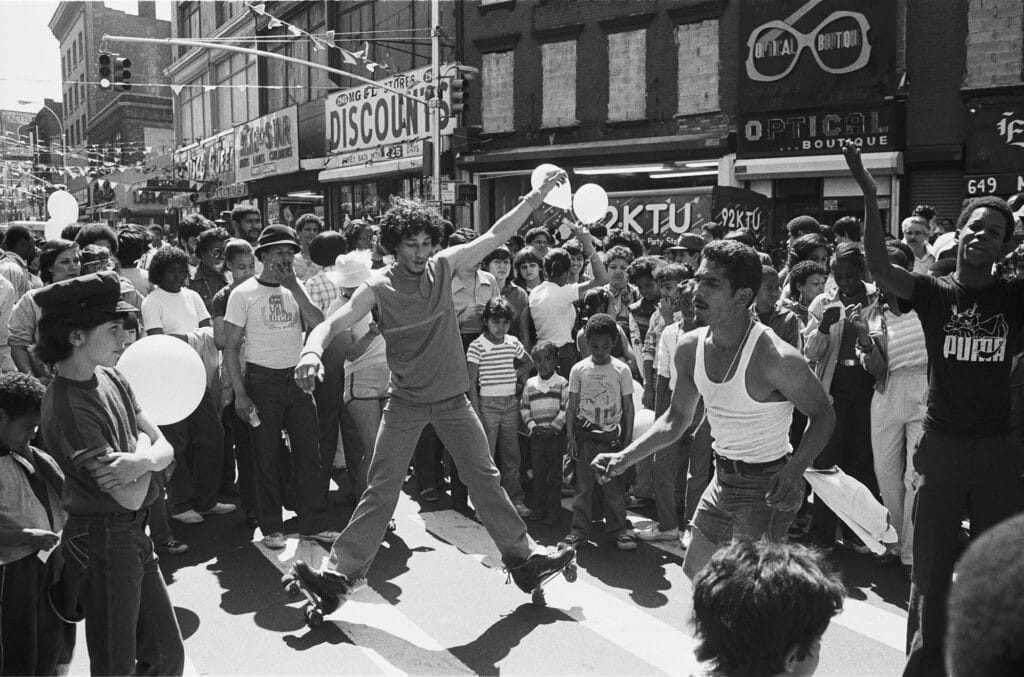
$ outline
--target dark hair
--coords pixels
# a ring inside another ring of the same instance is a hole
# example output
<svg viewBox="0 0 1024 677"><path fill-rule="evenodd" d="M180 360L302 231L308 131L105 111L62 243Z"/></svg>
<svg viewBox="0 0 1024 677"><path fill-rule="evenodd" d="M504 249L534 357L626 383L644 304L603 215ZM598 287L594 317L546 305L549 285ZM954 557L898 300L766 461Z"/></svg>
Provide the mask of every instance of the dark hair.
<svg viewBox="0 0 1024 677"><path fill-rule="evenodd" d="M250 204L239 203L232 208L230 215L231 220L233 223L240 222L251 215L262 216L260 210L256 207Z"/></svg>
<svg viewBox="0 0 1024 677"><path fill-rule="evenodd" d="M814 217L807 215L802 215L793 218L786 224L786 231L790 237L797 237L808 234L819 234L821 228L819 222Z"/></svg>
<svg viewBox="0 0 1024 677"><path fill-rule="evenodd" d="M0 407L4 412L9 420L30 414L38 414L41 410L41 404L46 388L33 376L15 371L3 374L0 378Z"/></svg>
<svg viewBox="0 0 1024 677"><path fill-rule="evenodd" d="M544 261L533 247L527 246L518 252L515 256L513 264L514 281L525 289L525 282L520 274L520 267L528 263L536 263L540 268L540 278L544 281Z"/></svg>
<svg viewBox="0 0 1024 677"><path fill-rule="evenodd" d="M961 677L1010 677L1024 674L1024 561L1024 515L1016 515L983 532L969 547L957 565L957 574L951 586L948 598L948 622L946 640L947 665L951 674Z"/></svg>
<svg viewBox="0 0 1024 677"><path fill-rule="evenodd" d="M584 256L584 250L578 239L573 238L564 242L561 246L571 257L580 257Z"/></svg>
<svg viewBox="0 0 1024 677"><path fill-rule="evenodd" d="M845 242L837 246L833 256L832 263L834 269L840 262L844 262L853 265L863 272L866 268L866 261L863 248L860 244L851 242Z"/></svg>
<svg viewBox="0 0 1024 677"><path fill-rule="evenodd" d="M531 356L535 362L537 361L540 355L545 352L550 352L557 361L557 355L558 351L556 346L551 341L541 341L536 344L531 351Z"/></svg>
<svg viewBox="0 0 1024 677"><path fill-rule="evenodd" d="M836 221L833 225L832 229L836 236L844 236L855 242L860 242L862 238L863 227L861 222L858 218L851 216L845 216Z"/></svg>
<svg viewBox="0 0 1024 677"><path fill-rule="evenodd" d="M487 254L480 263L480 268L485 271L490 264L490 263L497 260L508 260L511 266L513 258L509 249L504 246L499 246Z"/></svg>
<svg viewBox="0 0 1024 677"><path fill-rule="evenodd" d="M447 239L447 246L456 246L468 243L476 239L479 235L474 230L466 228L460 228L451 233Z"/></svg>
<svg viewBox="0 0 1024 677"><path fill-rule="evenodd" d="M439 216L439 224L441 231L440 243L442 248L447 248L449 245L449 238L455 233L456 229L452 222Z"/></svg>
<svg viewBox="0 0 1024 677"><path fill-rule="evenodd" d="M714 263L722 268L725 277L729 282L734 294L744 288L751 290L751 304L756 296L761 286L762 264L759 256L753 248L736 241L722 240L716 240L707 244L702 251L702 257L704 261Z"/></svg>
<svg viewBox="0 0 1024 677"><path fill-rule="evenodd" d="M435 247L441 240L442 228L439 215L436 210L418 201L392 196L389 208L382 216L380 222L382 247L393 256L403 240L420 234L426 234Z"/></svg>
<svg viewBox="0 0 1024 677"><path fill-rule="evenodd" d="M87 224L79 222L75 223L69 224L62 229L60 235L60 239L75 241L82 228Z"/></svg>
<svg viewBox="0 0 1024 677"><path fill-rule="evenodd" d="M348 251L356 251L359 247L359 240L363 231L372 227L367 221L360 219L354 219L345 224L342 232L346 240Z"/></svg>
<svg viewBox="0 0 1024 677"><path fill-rule="evenodd" d="M178 238L183 247L187 241L193 237L197 237L204 231L216 227L213 222L198 214L192 214L184 219L178 229Z"/></svg>
<svg viewBox="0 0 1024 677"><path fill-rule="evenodd" d="M182 263L188 267L189 257L184 251L175 247L164 247L155 251L149 262L148 279L151 284L159 286L161 284L165 270L171 265L177 263Z"/></svg>
<svg viewBox="0 0 1024 677"><path fill-rule="evenodd" d="M597 313L588 319L584 331L586 338L603 335L612 338L613 342L619 338L619 327L614 318L610 315L606 313Z"/></svg>
<svg viewBox="0 0 1024 677"><path fill-rule="evenodd" d="M825 265L816 261L806 260L798 263L789 270L789 284L791 295L795 300L799 301L800 292L799 287L804 285L811 276L816 275L827 277L828 271Z"/></svg>
<svg viewBox="0 0 1024 677"><path fill-rule="evenodd" d="M679 282L692 279L694 274L693 268L689 264L675 263L670 263L659 266L654 272L653 276L656 283L660 285L669 282Z"/></svg>
<svg viewBox="0 0 1024 677"><path fill-rule="evenodd" d="M609 307L613 300L611 293L606 289L602 287L595 287L586 291L580 302L580 326L585 325L589 318L602 313L607 314Z"/></svg>
<svg viewBox="0 0 1024 677"><path fill-rule="evenodd" d="M91 244L81 248L81 271L83 274L96 271L89 268L93 264L100 262L108 265L111 255L110 251L106 246L95 244Z"/></svg>
<svg viewBox="0 0 1024 677"><path fill-rule="evenodd" d="M74 349L70 341L70 334L75 330L89 331L106 323L117 320L126 321L132 314L122 313L115 314L84 308L69 310L60 309L56 311L44 310L38 324L38 339L33 351L39 362L51 366L71 356Z"/></svg>
<svg viewBox="0 0 1024 677"><path fill-rule="evenodd" d="M224 251L225 261L230 261L235 257L244 254L254 255L252 245L248 241L237 238L231 238L226 242Z"/></svg>
<svg viewBox="0 0 1024 677"><path fill-rule="evenodd" d="M543 265L545 276L550 279L556 279L569 272L571 265L571 259L567 251L558 247L548 249L543 260Z"/></svg>
<svg viewBox="0 0 1024 677"><path fill-rule="evenodd" d="M28 227L16 224L9 226L3 236L3 245L5 249L12 251L24 242L28 242L34 245L34 237L32 231Z"/></svg>
<svg viewBox="0 0 1024 677"><path fill-rule="evenodd" d="M547 238L550 246L553 239L550 232L544 226L536 226L527 231L524 236L524 242L528 245L532 244L532 240L538 236L543 235Z"/></svg>
<svg viewBox="0 0 1024 677"><path fill-rule="evenodd" d="M887 253L891 261L909 271L913 270L916 258L911 248L906 243L896 240L886 244Z"/></svg>
<svg viewBox="0 0 1024 677"><path fill-rule="evenodd" d="M734 676L758 676L784 673L786 654L795 648L799 659L805 659L814 643L823 635L833 617L842 610L846 589L822 554L803 546L762 540L738 540L715 553L693 580L693 623L697 660L711 662L717 672Z"/></svg>
<svg viewBox="0 0 1024 677"><path fill-rule="evenodd" d="M936 217L936 210L931 205L918 205L913 209L912 215L921 217L928 221Z"/></svg>
<svg viewBox="0 0 1024 677"><path fill-rule="evenodd" d="M521 234L515 234L509 238L506 244L510 251L517 253L525 247L525 240Z"/></svg>
<svg viewBox="0 0 1024 677"><path fill-rule="evenodd" d="M1005 201L995 196L982 196L969 201L960 213L955 229L958 233L964 227L973 212L978 209L987 208L999 212L1006 220L1006 226L1004 232L1004 242L1009 241L1013 235L1016 223L1016 218L1013 212Z"/></svg>
<svg viewBox="0 0 1024 677"><path fill-rule="evenodd" d="M755 248L757 247L756 239L751 231L745 227L728 232L723 239L728 240L737 241L748 246Z"/></svg>
<svg viewBox="0 0 1024 677"><path fill-rule="evenodd" d="M830 248L826 239L818 233L803 235L795 239L790 246L787 266L791 268L801 261L807 260L816 249L820 248L824 248L828 254Z"/></svg>
<svg viewBox="0 0 1024 677"><path fill-rule="evenodd" d="M645 249L641 240L636 234L628 231L617 230L610 233L604 242L604 249L610 253L611 250L618 248L627 248L632 255L627 259L627 264L645 254ZM608 256L605 261L609 260Z"/></svg>
<svg viewBox="0 0 1024 677"><path fill-rule="evenodd" d="M503 296L498 296L488 301L485 305L482 311L481 318L485 324L490 319L500 318L505 319L511 322L514 317L514 312L508 301Z"/></svg>
<svg viewBox="0 0 1024 677"><path fill-rule="evenodd" d="M48 284L53 281L52 271L52 267L61 254L65 251L77 247L77 243L64 239L58 239L45 242L41 248L39 270L39 276L44 283Z"/></svg>
<svg viewBox="0 0 1024 677"><path fill-rule="evenodd" d="M121 267L129 268L134 266L147 250L151 239L148 230L134 224L128 224L117 230L117 250L116 257Z"/></svg>
<svg viewBox="0 0 1024 677"><path fill-rule="evenodd" d="M313 213L304 213L295 220L294 229L297 234L303 230L308 223L316 223L318 230L323 230L323 222L320 217Z"/></svg>
<svg viewBox="0 0 1024 677"><path fill-rule="evenodd" d="M643 256L633 261L627 268L627 279L634 284L639 280L646 277L653 280L655 271L660 267L666 265L665 261L659 257L653 256Z"/></svg>
<svg viewBox="0 0 1024 677"><path fill-rule="evenodd" d="M724 238L727 231L724 225L714 222L710 222L701 226L701 233L707 232L714 240L719 240Z"/></svg>
<svg viewBox="0 0 1024 677"><path fill-rule="evenodd" d="M75 238L75 242L83 249L90 244L95 244L100 240L105 240L109 242L109 248L112 254L116 256L118 249L118 237L114 230L105 224L101 223L91 223L84 226L78 233Z"/></svg>
<svg viewBox="0 0 1024 677"><path fill-rule="evenodd" d="M624 246L614 246L606 250L604 257L604 262L607 267L613 259L623 259L626 263L627 267L633 262L634 258L633 251Z"/></svg>
<svg viewBox="0 0 1024 677"><path fill-rule="evenodd" d="M337 257L348 252L348 246L344 235L336 231L324 231L315 236L310 243L309 248L310 258L314 264L325 267L334 265Z"/></svg>
<svg viewBox="0 0 1024 677"><path fill-rule="evenodd" d="M196 249L196 254L201 255L212 243L219 242L225 242L231 238L231 234L223 227L215 227L204 230L200 233L197 240Z"/></svg>

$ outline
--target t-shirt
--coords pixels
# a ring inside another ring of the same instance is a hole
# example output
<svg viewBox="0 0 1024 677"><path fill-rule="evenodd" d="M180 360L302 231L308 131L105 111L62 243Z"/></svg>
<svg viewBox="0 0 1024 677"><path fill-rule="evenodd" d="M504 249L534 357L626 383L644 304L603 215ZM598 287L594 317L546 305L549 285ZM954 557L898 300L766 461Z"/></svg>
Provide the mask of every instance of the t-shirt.
<svg viewBox="0 0 1024 677"><path fill-rule="evenodd" d="M467 352L467 363L478 364L480 395L488 397L514 396L516 388L516 371L514 363L515 359L524 359L525 351L520 341L507 333L501 343L493 343L484 335L480 335L470 343Z"/></svg>
<svg viewBox="0 0 1024 677"><path fill-rule="evenodd" d="M285 287L260 281L256 276L238 285L229 295L224 320L243 329L246 347L246 358L248 362L272 369L292 369L298 362L303 345L303 330L299 305L291 292Z"/></svg>
<svg viewBox="0 0 1024 677"><path fill-rule="evenodd" d="M221 288L214 296L211 305L211 315L214 319L218 317L223 318L226 313L228 299L235 285L231 285Z"/></svg>
<svg viewBox="0 0 1024 677"><path fill-rule="evenodd" d="M172 293L156 286L142 303L142 321L146 330L161 329L164 334L184 335L199 328L200 322L210 319L210 315L200 295L191 289L183 288L177 293Z"/></svg>
<svg viewBox="0 0 1024 677"><path fill-rule="evenodd" d="M958 283L952 274L938 279L915 273L911 302L921 321L929 359L929 396L924 428L958 438L992 437L1010 432L1010 384L1011 362L1024 315L1024 280L1009 282L997 279L988 287L978 290L969 289Z"/></svg>
<svg viewBox="0 0 1024 677"><path fill-rule="evenodd" d="M104 515L125 513L129 510L100 488L84 466L90 460L107 451L126 453L135 453L139 434L137 417L141 410L130 387L124 377L113 368L98 367L89 381L74 381L56 375L44 396L41 411L43 441L66 475L62 501L63 508L71 515ZM158 486L152 479L152 473L148 473L135 482L142 497L140 509L151 504L157 498Z"/></svg>
<svg viewBox="0 0 1024 677"><path fill-rule="evenodd" d="M621 422L622 410L622 397L631 395L633 391L633 381L629 367L614 357L607 364L595 365L591 356L587 357L575 364L570 372L569 385L569 392L579 394L579 403L576 426L591 428L604 432L614 432Z"/></svg>
<svg viewBox="0 0 1024 677"><path fill-rule="evenodd" d="M573 304L580 299L579 289L586 285L578 284L567 284L561 287L549 281L544 281L529 293L529 306L531 315L537 330L537 342L551 341L557 348L573 341L572 331L576 320L576 312Z"/></svg>
<svg viewBox="0 0 1024 677"><path fill-rule="evenodd" d="M682 335L678 321L666 326L661 333L656 354L655 367L657 375L669 379L669 389L674 391L677 379L677 374L675 361L676 351Z"/></svg>

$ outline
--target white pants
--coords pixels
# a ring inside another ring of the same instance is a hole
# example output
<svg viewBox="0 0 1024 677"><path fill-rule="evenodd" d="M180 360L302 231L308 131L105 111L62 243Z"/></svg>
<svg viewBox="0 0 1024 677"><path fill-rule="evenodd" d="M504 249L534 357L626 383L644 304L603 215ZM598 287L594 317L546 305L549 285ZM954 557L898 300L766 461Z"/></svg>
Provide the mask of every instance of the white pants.
<svg viewBox="0 0 1024 677"><path fill-rule="evenodd" d="M902 369L890 373L885 391L874 393L871 408L871 437L875 472L883 503L890 513L891 523L898 533L902 563L912 564L913 527L912 520L912 508L914 500L914 468L912 460L923 435L922 426L926 411L928 385L926 368Z"/></svg>

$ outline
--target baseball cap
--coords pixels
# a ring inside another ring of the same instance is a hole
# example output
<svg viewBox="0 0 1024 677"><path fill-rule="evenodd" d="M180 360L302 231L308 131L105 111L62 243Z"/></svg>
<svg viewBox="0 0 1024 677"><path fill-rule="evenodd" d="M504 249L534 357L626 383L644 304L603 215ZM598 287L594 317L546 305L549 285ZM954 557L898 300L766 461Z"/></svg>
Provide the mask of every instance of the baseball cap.
<svg viewBox="0 0 1024 677"><path fill-rule="evenodd" d="M57 313L79 310L88 310L114 314L120 314L137 312L137 308L121 300L121 287L119 275L112 271L102 271L73 278L51 284L36 293L34 300L44 312Z"/></svg>

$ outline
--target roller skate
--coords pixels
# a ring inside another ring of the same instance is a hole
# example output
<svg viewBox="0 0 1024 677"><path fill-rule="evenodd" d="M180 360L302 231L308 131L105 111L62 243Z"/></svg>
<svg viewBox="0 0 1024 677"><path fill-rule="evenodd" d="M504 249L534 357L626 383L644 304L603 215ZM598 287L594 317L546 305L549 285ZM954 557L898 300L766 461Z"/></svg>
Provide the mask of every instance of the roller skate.
<svg viewBox="0 0 1024 677"><path fill-rule="evenodd" d="M561 574L567 582L574 582L577 577L577 567L575 561L575 549L571 546L560 543L556 550L549 549L544 553L537 553L524 560L517 558L506 558L506 572L520 589L531 594L533 604L540 606L546 606L546 600L543 586L554 577Z"/></svg>

